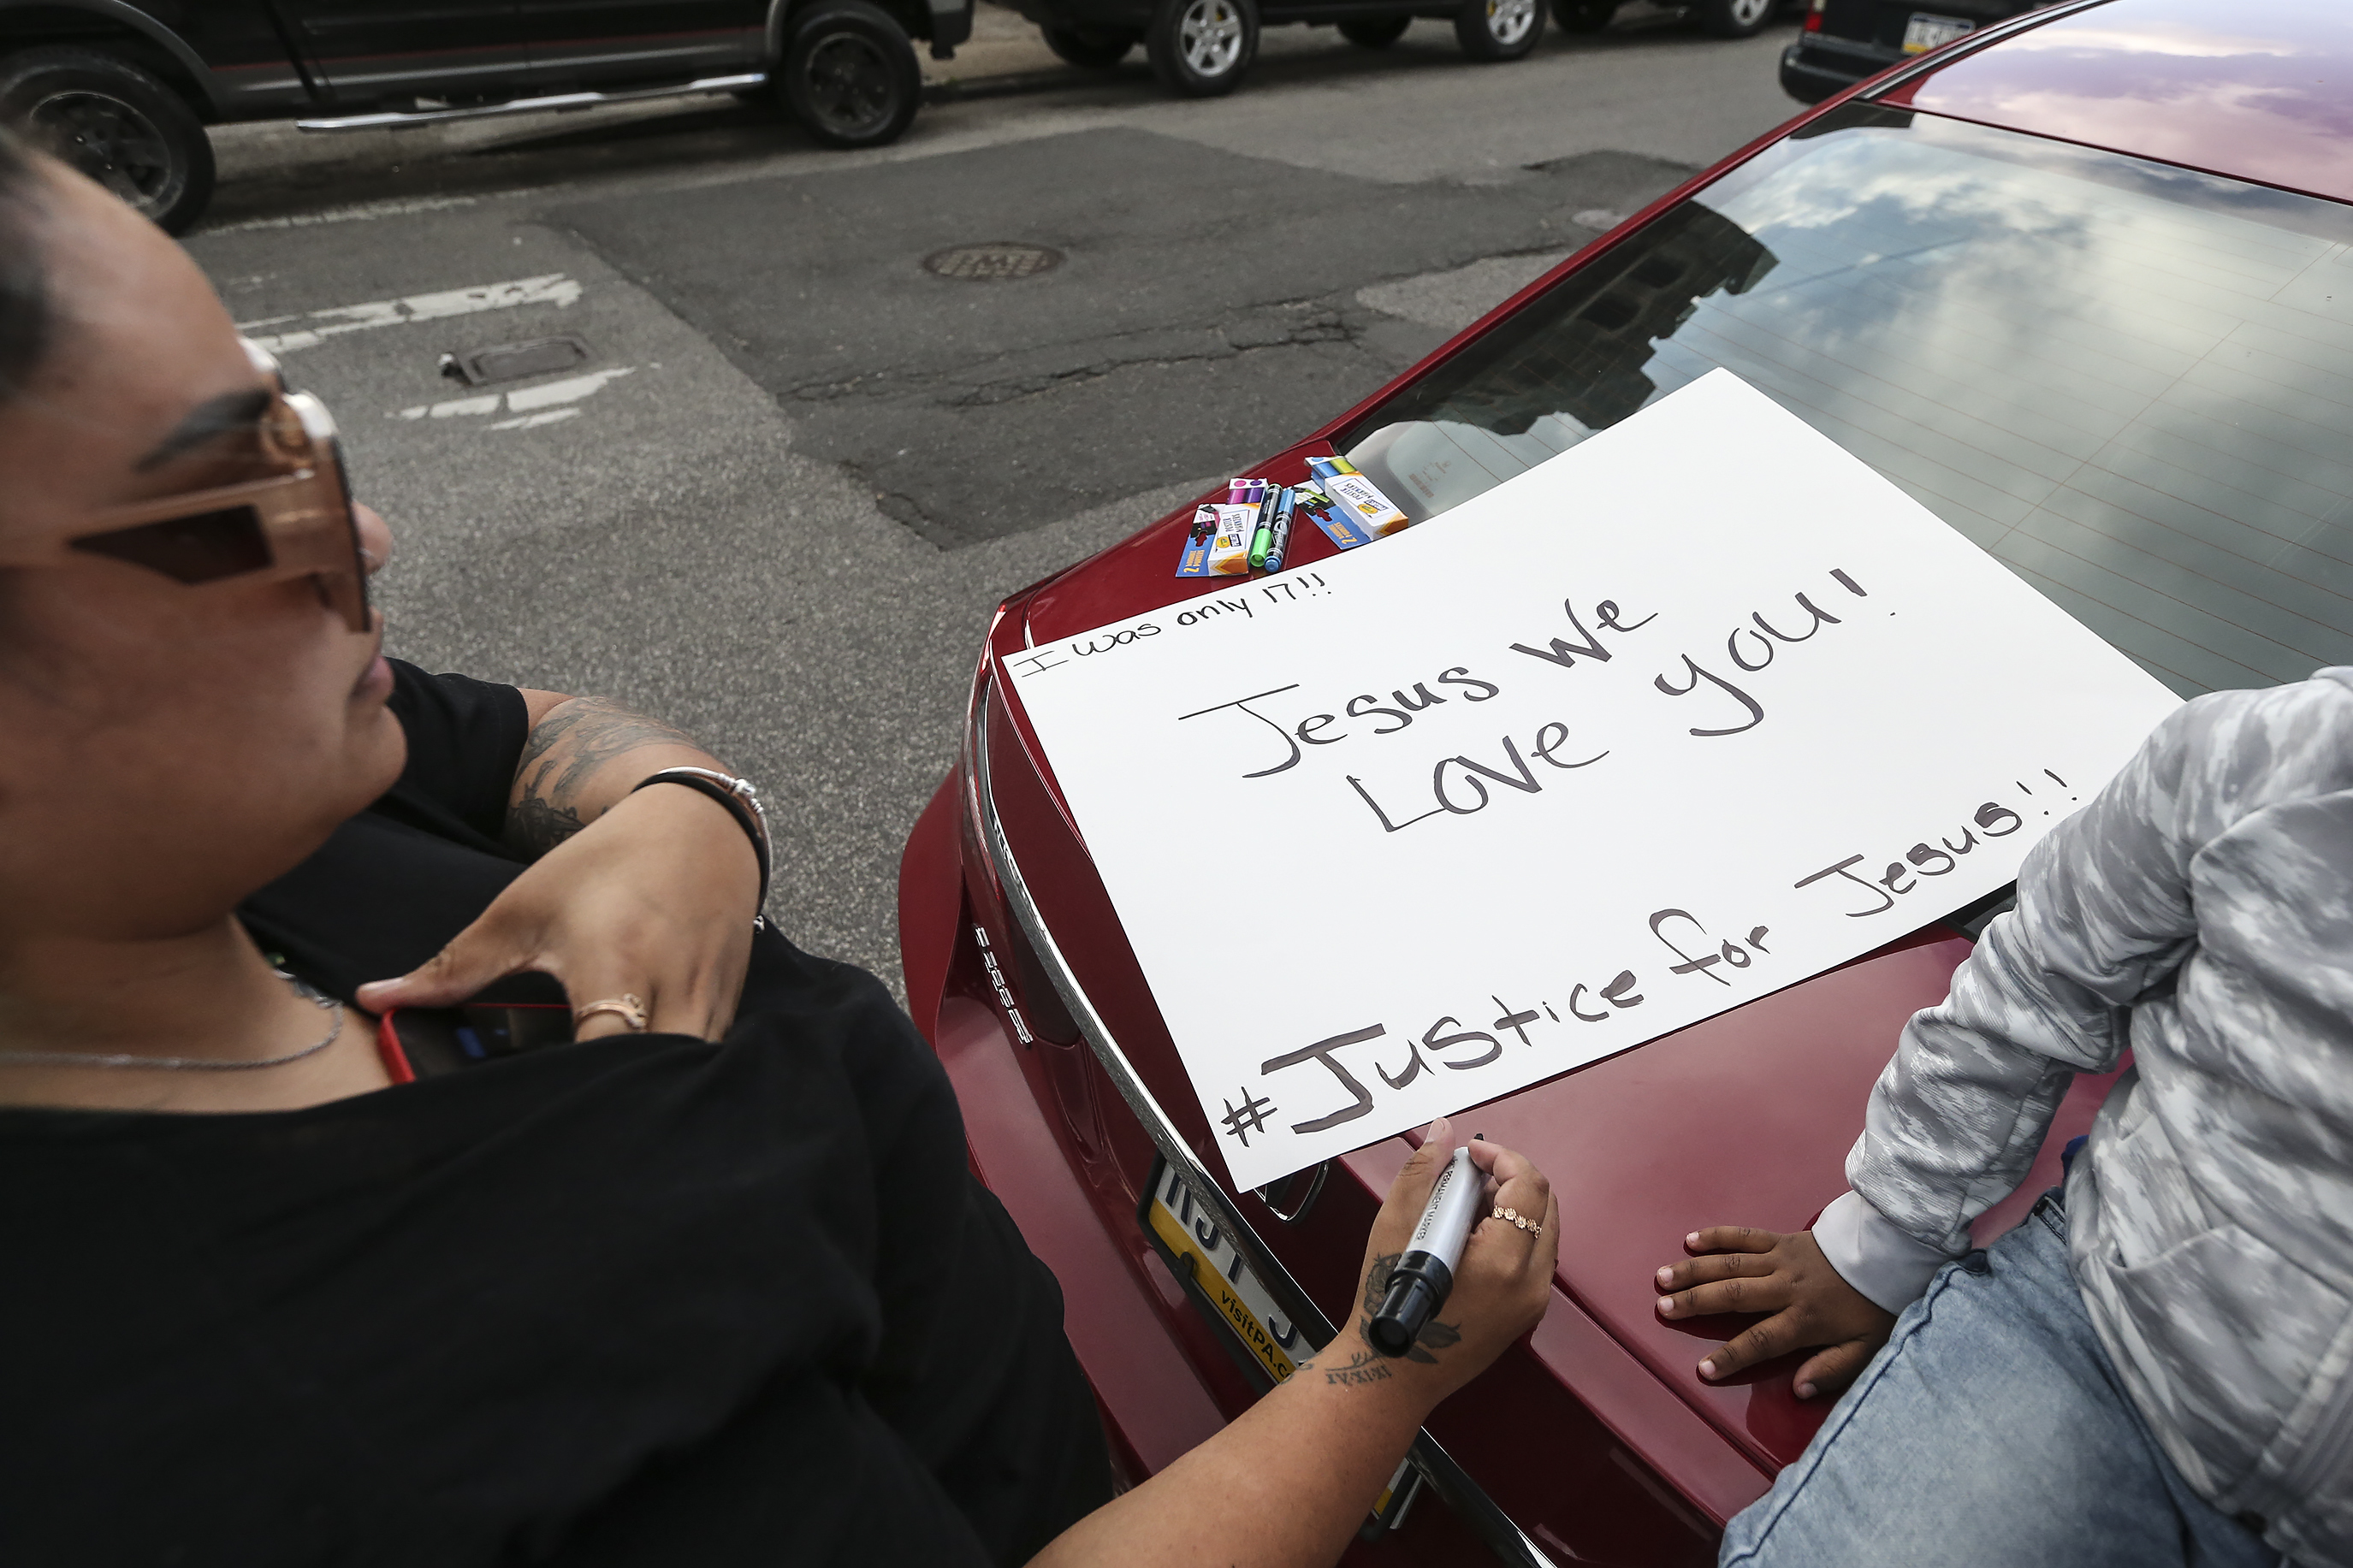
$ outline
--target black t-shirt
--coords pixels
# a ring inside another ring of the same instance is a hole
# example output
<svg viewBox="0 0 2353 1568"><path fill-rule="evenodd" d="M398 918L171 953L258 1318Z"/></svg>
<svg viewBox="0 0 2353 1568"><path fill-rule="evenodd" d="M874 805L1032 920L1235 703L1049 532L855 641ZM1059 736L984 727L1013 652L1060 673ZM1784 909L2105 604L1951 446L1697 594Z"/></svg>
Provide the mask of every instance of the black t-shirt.
<svg viewBox="0 0 2353 1568"><path fill-rule="evenodd" d="M657 1035L574 1044L301 1110L221 1116L0 1110L0 1561L12 1565L602 1564L1016 1563L1109 1495L1108 1469L1091 1395L1061 1335L1060 1292L995 1200L969 1176L954 1096L933 1055L871 976L759 937L737 1025L721 1045ZM438 947L521 868L496 848L497 817L523 735L514 691L396 668L412 760L398 789L245 911L255 931L331 990L402 972Z"/></svg>
<svg viewBox="0 0 2353 1568"><path fill-rule="evenodd" d="M346 822L302 865L251 897L239 912L264 950L284 954L294 970L334 994L351 998L359 984L404 974L429 958L519 874L526 863L501 842L509 795L530 724L519 690L456 675L432 676L401 661L392 661L396 680L390 704L407 736L408 758L400 779L372 808ZM504 1000L563 1001L562 990L542 975L511 980L495 994Z"/></svg>

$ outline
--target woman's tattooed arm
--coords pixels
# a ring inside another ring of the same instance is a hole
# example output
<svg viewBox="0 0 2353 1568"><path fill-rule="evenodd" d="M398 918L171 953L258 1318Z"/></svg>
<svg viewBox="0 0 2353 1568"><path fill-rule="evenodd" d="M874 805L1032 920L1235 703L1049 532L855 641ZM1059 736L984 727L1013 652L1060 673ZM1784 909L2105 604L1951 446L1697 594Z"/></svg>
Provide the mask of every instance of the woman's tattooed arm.
<svg viewBox="0 0 2353 1568"><path fill-rule="evenodd" d="M566 699L546 712L530 732L516 771L502 837L510 847L534 859L581 829L650 773L665 767L687 765L718 768L722 765L682 731L602 697Z"/></svg>

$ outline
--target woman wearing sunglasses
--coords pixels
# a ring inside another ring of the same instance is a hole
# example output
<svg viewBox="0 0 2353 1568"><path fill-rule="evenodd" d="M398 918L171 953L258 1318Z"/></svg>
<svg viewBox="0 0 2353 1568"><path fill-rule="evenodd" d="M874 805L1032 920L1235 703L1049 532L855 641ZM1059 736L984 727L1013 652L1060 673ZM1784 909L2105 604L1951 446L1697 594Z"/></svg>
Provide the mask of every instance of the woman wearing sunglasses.
<svg viewBox="0 0 2353 1568"><path fill-rule="evenodd" d="M1062 1337L1057 1289L965 1164L959 1117L940 1066L874 980L754 930L769 848L750 790L677 731L596 701L426 674L385 660L366 581L391 548L382 520L348 500L326 411L247 348L190 259L99 187L0 139L0 1563L70 1565L923 1563L1330 1563L1431 1406L1533 1323L1547 1297L1557 1222L1542 1176L1507 1150L1472 1145L1513 1223L1482 1222L1462 1258L1443 1343L1388 1363L1353 1330L1239 1423L1115 1501L1092 1397ZM476 1065L414 1062L377 1015L451 1005L497 983L571 1009L577 1040ZM1366 1264L1400 1249L1449 1140L1442 1123L1382 1207Z"/></svg>

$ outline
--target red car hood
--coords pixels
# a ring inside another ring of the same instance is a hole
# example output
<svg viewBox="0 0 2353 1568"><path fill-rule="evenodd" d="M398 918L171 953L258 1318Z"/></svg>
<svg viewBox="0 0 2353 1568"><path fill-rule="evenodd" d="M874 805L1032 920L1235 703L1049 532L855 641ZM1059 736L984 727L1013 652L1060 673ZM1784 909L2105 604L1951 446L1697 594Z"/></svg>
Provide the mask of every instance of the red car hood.
<svg viewBox="0 0 2353 1568"><path fill-rule="evenodd" d="M1787 1359L1715 1387L1699 1381L1694 1367L1708 1348L1739 1331L1743 1319L1664 1324L1653 1310L1655 1269L1683 1256L1682 1237L1708 1224L1799 1229L1844 1189L1843 1159L1861 1130L1867 1096L1911 1013L1942 1000L1970 942L1957 931L1934 924L1869 955L1700 1024L1473 1109L1465 1126L1528 1153L1548 1174L1562 1203L1558 1288L1658 1384L1704 1419L1766 1475L1797 1457L1825 1412L1790 1394ZM996 700L1011 709L997 719L1043 784L1028 810L998 788L1009 844L1032 878L1058 884L1059 932L1095 1002L1210 1171L1224 1170L1145 984L1008 683L997 683ZM1170 576L1191 505L1017 597L998 624L991 647L1001 657L1217 588ZM1980 1240L2009 1228L2059 1175L2058 1150L2088 1126L2109 1079L2076 1083L2027 1183L1978 1224ZM1377 1195L1410 1152L1408 1141L1392 1137L1342 1162ZM1597 1372L1575 1342L1537 1331L1535 1352L1571 1390ZM1255 470L1285 484L1303 476L1305 456L1332 450L1314 441ZM1306 1247L1309 1226L1264 1238L1279 1254ZM1312 531L1295 564L1334 552ZM1353 1260L1362 1231L1345 1240ZM1674 1462L1645 1453L1666 1474Z"/></svg>

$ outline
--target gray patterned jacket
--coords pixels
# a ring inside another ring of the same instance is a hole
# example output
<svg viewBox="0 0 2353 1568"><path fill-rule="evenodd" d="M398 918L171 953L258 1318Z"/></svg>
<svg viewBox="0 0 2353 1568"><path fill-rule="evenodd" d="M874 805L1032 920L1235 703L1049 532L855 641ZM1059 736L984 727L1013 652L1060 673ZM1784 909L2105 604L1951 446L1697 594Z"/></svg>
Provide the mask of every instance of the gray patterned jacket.
<svg viewBox="0 0 2353 1568"><path fill-rule="evenodd" d="M1916 1297L1940 1263L1968 1248L1968 1224L2021 1182L2073 1072L2112 1069L2128 1047L2135 1065L2109 1094L2066 1188L2073 1271L2098 1333L2137 1405L2187 1481L2225 1513L2262 1515L2269 1542L2302 1563L2353 1568L2353 668L2332 668L2296 686L2211 694L2179 709L2102 793L2028 856L2014 910L1990 924L1943 1003L1915 1016L1875 1088L1846 1173L1854 1190L1826 1211L1815 1232L1834 1267L1891 1310Z"/></svg>

